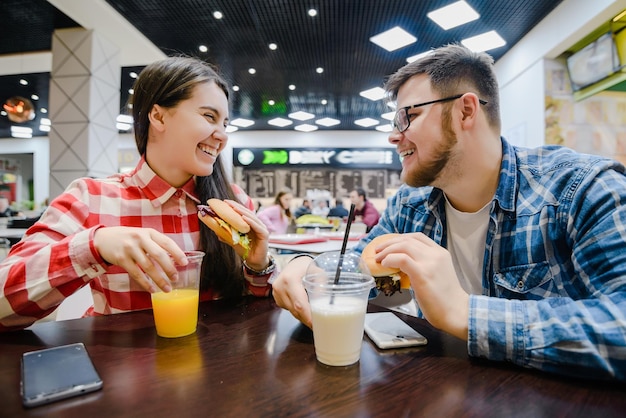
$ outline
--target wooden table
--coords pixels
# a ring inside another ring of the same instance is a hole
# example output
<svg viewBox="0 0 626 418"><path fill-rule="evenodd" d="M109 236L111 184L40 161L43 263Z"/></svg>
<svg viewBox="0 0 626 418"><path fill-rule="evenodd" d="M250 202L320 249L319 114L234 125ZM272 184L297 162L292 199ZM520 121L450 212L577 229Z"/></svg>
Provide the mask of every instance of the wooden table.
<svg viewBox="0 0 626 418"><path fill-rule="evenodd" d="M614 382L600 383L553 376L508 365L468 359L465 342L433 330L424 320L397 314L430 340L426 347L380 352L365 338L359 363L353 366L333 368L319 364L315 358L311 332L267 299L256 299L232 308L215 301L201 304L199 328L196 334L178 339L164 339L156 336L151 311L37 324L29 330L0 334L0 417L36 416L57 417L253 417L458 417L623 417L626 412L626 385ZM80 341L84 342L104 382L104 390L29 410L22 407L19 392L21 354L26 351ZM370 310L384 309L370 305Z"/></svg>

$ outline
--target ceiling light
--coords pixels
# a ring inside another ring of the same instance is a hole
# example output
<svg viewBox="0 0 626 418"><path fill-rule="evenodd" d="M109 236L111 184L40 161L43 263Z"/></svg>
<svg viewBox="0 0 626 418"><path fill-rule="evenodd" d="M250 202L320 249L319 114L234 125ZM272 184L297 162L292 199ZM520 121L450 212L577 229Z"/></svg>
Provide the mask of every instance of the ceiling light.
<svg viewBox="0 0 626 418"><path fill-rule="evenodd" d="M277 44L273 43L270 43L268 46L270 50L276 50L277 48Z"/></svg>
<svg viewBox="0 0 626 418"><path fill-rule="evenodd" d="M385 90L380 87L377 87L366 90L360 92L359 95L373 101L375 101L379 100L383 98L385 94Z"/></svg>
<svg viewBox="0 0 626 418"><path fill-rule="evenodd" d="M370 37L370 41L383 48L389 51L393 51L413 43L418 39L398 26L391 29L374 36Z"/></svg>
<svg viewBox="0 0 626 418"><path fill-rule="evenodd" d="M416 61L429 55L433 53L433 50L430 50L425 52L411 56L406 59L407 63L410 63Z"/></svg>
<svg viewBox="0 0 626 418"><path fill-rule="evenodd" d="M341 123L339 120L327 117L317 120L315 123L322 126L329 127L337 125Z"/></svg>
<svg viewBox="0 0 626 418"><path fill-rule="evenodd" d="M394 119L396 111L392 111L391 112L387 112L382 114L381 115L382 118L390 121Z"/></svg>
<svg viewBox="0 0 626 418"><path fill-rule="evenodd" d="M135 72L133 71L129 73L129 76L134 79L136 79L138 76L139 75Z"/></svg>
<svg viewBox="0 0 626 418"><path fill-rule="evenodd" d="M132 125L131 124L118 122L117 124L116 122L116 129L120 131L129 131L132 127Z"/></svg>
<svg viewBox="0 0 626 418"><path fill-rule="evenodd" d="M48 112L47 109L48 108L41 108L40 111L40 113L46 114Z"/></svg>
<svg viewBox="0 0 626 418"><path fill-rule="evenodd" d="M288 86L289 90L294 91L296 88L296 86L292 84Z"/></svg>
<svg viewBox="0 0 626 418"><path fill-rule="evenodd" d="M301 124L303 125L298 125L294 127L295 130L303 132L311 132L319 129L318 128L318 127L314 125L306 124Z"/></svg>
<svg viewBox="0 0 626 418"><path fill-rule="evenodd" d="M230 133L235 132L239 129L237 127L230 125L228 125L225 130L226 133Z"/></svg>
<svg viewBox="0 0 626 418"><path fill-rule="evenodd" d="M291 120L283 118L278 117L268 121L268 124L273 126L282 127L288 126L292 124L293 123Z"/></svg>
<svg viewBox="0 0 626 418"><path fill-rule="evenodd" d="M243 118L238 118L231 121L230 122L231 125L234 125L240 127L248 127L254 125L255 122L254 121Z"/></svg>
<svg viewBox="0 0 626 418"><path fill-rule="evenodd" d="M31 97L32 100L39 100L39 96L35 94L32 94Z"/></svg>
<svg viewBox="0 0 626 418"><path fill-rule="evenodd" d="M375 128L376 130L381 132L385 132L387 133L392 131L393 129L391 125L392 124L381 124Z"/></svg>
<svg viewBox="0 0 626 418"><path fill-rule="evenodd" d="M213 17L218 20L223 18L223 16L222 12L218 11L214 11L216 12L213 12Z"/></svg>
<svg viewBox="0 0 626 418"><path fill-rule="evenodd" d="M19 82L20 84L25 86L29 84L27 80L23 79L20 79Z"/></svg>
<svg viewBox="0 0 626 418"><path fill-rule="evenodd" d="M308 15L312 17L315 17L317 14L317 10L312 8L308 10Z"/></svg>
<svg viewBox="0 0 626 418"><path fill-rule="evenodd" d="M324 69L322 67L318 67L317 69L316 67L316 71L318 74L322 74L324 71Z"/></svg>
<svg viewBox="0 0 626 418"><path fill-rule="evenodd" d="M475 52L480 52L489 50L497 48L506 45L506 41L495 31L490 31L479 35L462 40L461 43L469 49Z"/></svg>
<svg viewBox="0 0 626 418"><path fill-rule="evenodd" d="M121 114L117 116L116 121L119 122L128 124L132 124L133 122L133 117L130 115ZM43 124L43 119L42 122Z"/></svg>
<svg viewBox="0 0 626 418"><path fill-rule="evenodd" d="M11 136L17 138L32 138L32 128L24 127L11 126Z"/></svg>
<svg viewBox="0 0 626 418"><path fill-rule="evenodd" d="M322 99L321 102L322 105L327 105L328 101L326 99Z"/></svg>
<svg viewBox="0 0 626 418"><path fill-rule="evenodd" d="M200 52L206 53L208 51L208 47L204 45L200 45L198 48Z"/></svg>
<svg viewBox="0 0 626 418"><path fill-rule="evenodd" d="M362 118L364 119L359 119L354 122L357 125L364 127L369 127L377 125L380 123L378 120L370 118Z"/></svg>
<svg viewBox="0 0 626 418"><path fill-rule="evenodd" d="M275 105L275 101L273 100L268 100L268 104L271 106Z"/></svg>
<svg viewBox="0 0 626 418"><path fill-rule="evenodd" d="M254 74L256 73L256 69L254 68L249 68L248 70L249 74Z"/></svg>
<svg viewBox="0 0 626 418"><path fill-rule="evenodd" d="M51 120L48 118L41 118L40 123L42 125L46 125L50 126L51 124Z"/></svg>
<svg viewBox="0 0 626 418"><path fill-rule="evenodd" d="M311 119L315 117L315 115L307 112L302 111L298 111L289 114L288 117L294 119L298 120L303 121Z"/></svg>
<svg viewBox="0 0 626 418"><path fill-rule="evenodd" d="M480 16L471 6L464 1L461 0L431 12L426 15L428 17L445 30L447 30L464 24L479 18Z"/></svg>
<svg viewBox="0 0 626 418"><path fill-rule="evenodd" d="M50 125L46 125L42 124L39 126L39 130L42 132L49 132L51 131L51 127Z"/></svg>
<svg viewBox="0 0 626 418"><path fill-rule="evenodd" d="M235 85L233 85L232 88L233 91L239 91L239 86Z"/></svg>
<svg viewBox="0 0 626 418"><path fill-rule="evenodd" d="M134 93L134 89L132 88L128 90L128 93L131 95L135 94Z"/></svg>

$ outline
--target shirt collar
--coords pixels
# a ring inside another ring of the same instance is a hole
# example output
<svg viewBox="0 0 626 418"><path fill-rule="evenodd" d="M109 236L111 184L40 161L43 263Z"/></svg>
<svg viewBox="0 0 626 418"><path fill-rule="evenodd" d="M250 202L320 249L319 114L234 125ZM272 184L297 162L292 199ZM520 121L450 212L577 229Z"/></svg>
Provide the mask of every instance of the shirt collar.
<svg viewBox="0 0 626 418"><path fill-rule="evenodd" d="M178 190L182 190L189 198L199 204L200 202L196 194L195 187L195 177L192 178L180 188L176 188L172 186L160 177L153 171L145 160L145 156L142 156L132 176L135 178L138 185L149 199L154 208L162 205L174 195Z"/></svg>
<svg viewBox="0 0 626 418"><path fill-rule="evenodd" d="M496 189L495 199L501 208L508 211L515 211L518 184L517 161L515 148L502 137L501 136L502 148L502 159L500 173L497 190Z"/></svg>

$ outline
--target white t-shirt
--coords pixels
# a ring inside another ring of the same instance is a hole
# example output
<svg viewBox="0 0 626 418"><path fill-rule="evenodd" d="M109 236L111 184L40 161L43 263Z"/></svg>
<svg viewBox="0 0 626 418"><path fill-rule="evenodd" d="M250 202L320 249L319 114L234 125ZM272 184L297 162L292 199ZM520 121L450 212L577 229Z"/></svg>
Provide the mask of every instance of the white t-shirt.
<svg viewBox="0 0 626 418"><path fill-rule="evenodd" d="M447 237L448 247L458 279L463 289L470 294L483 294L482 273L486 239L489 223L490 202L477 212L469 213L456 210L446 198L446 205Z"/></svg>

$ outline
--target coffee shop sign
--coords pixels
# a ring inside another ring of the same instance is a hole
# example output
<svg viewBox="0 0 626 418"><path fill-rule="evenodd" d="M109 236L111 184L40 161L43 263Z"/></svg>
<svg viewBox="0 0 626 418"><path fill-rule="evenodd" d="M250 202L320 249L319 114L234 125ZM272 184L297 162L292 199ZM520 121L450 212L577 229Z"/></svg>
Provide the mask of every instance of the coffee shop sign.
<svg viewBox="0 0 626 418"><path fill-rule="evenodd" d="M258 148L234 148L233 153L235 165L253 168L260 168L274 166L292 167L299 166L331 167L336 168L374 168L401 169L401 165L395 149L386 148L346 149L313 148L299 149L276 148L272 149Z"/></svg>

